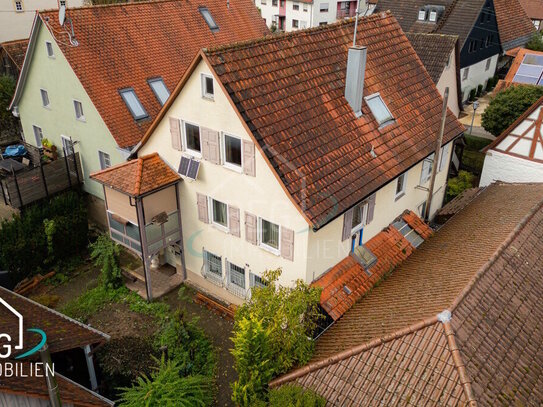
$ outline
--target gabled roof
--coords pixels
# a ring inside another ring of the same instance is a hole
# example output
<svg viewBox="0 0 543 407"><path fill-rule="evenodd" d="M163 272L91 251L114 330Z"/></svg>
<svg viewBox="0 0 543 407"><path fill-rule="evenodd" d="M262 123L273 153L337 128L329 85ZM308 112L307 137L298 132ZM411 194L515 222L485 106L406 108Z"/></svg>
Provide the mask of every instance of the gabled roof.
<svg viewBox="0 0 543 407"><path fill-rule="evenodd" d="M128 148L138 143L162 107L146 80L162 77L167 88L172 90L201 48L260 37L269 33L267 26L251 0L208 0L197 2L190 0L159 0L67 9L66 18L72 20L77 46L70 45L68 38L69 24L59 26L57 10L39 12L33 28L34 33L43 23L57 40L58 45L120 148ZM150 118L136 122L120 95L118 90L132 87ZM203 6L207 7L219 27L218 31L212 31L206 23L199 10ZM24 87L24 83L19 84L12 105L16 105Z"/></svg>
<svg viewBox="0 0 543 407"><path fill-rule="evenodd" d="M274 387L293 381L316 391L327 399L330 406L359 405L459 406L536 405L543 403L543 339L541 298L543 291L543 184L512 185L496 184L489 187L418 250L403 264L418 263L418 268L409 270L398 269L375 290L390 284L401 285L393 281L400 272L412 281L387 302L397 301L400 306L389 310L389 315L401 323L391 331L386 329L369 341L363 333L363 342L346 350L297 370L270 383ZM360 303L366 303L366 312L377 330L383 322L367 300L373 292ZM425 283L418 275L428 276L428 270L440 270L439 284ZM472 226L469 246L462 243L465 232L455 235L450 233ZM438 260L435 253L423 252L430 246L441 247L442 255ZM423 315L418 308L429 313L414 324L409 314ZM452 265L448 253L452 252L464 261ZM355 335L369 326L363 322L361 327L353 326ZM386 290L377 294L386 302L383 296L395 294ZM461 284L451 291L453 280ZM331 332L341 342L340 332ZM450 238L444 240L440 238L443 233ZM436 265L440 259L445 266Z"/></svg>
<svg viewBox="0 0 543 407"><path fill-rule="evenodd" d="M28 45L29 39L18 40L8 41L0 44L0 47L4 49L6 53L14 63L19 70L22 68L23 63Z"/></svg>
<svg viewBox="0 0 543 407"><path fill-rule="evenodd" d="M367 271L354 256L350 255L337 264L310 285L322 288L320 303L323 308L335 322L358 301L371 290L373 286L411 255L415 251L415 247L394 226L390 225L364 244L377 259L376 263ZM432 231L417 215L410 211L406 211L400 218L423 239L431 237ZM347 286L348 292L343 288Z"/></svg>
<svg viewBox="0 0 543 407"><path fill-rule="evenodd" d="M24 325L23 327L25 332L27 328L38 328L43 330L47 336L47 342L50 352L54 353L72 349L80 348L86 345L102 343L109 340L109 336L95 329L83 324L60 313L4 288L0 286L0 297L23 316ZM2 332L9 334L11 338L18 338L19 332L18 319L4 308L3 304L0 304L0 325ZM35 334L25 333L25 347L25 351L30 349L39 342L40 336ZM39 341L34 344L33 340Z"/></svg>
<svg viewBox="0 0 543 407"><path fill-rule="evenodd" d="M458 40L457 36L437 34L419 33L405 33L435 84L437 84L449 60L451 54L455 49Z"/></svg>
<svg viewBox="0 0 543 407"><path fill-rule="evenodd" d="M441 119L442 99L435 86L397 22L390 13L380 13L358 20L357 44L368 46L364 88L365 97L378 92L394 118L393 123L383 127L376 121L367 105L363 101L362 116L357 118L344 96L347 53L353 37L354 20L348 20L329 25L205 51L202 56L210 66L260 150L307 221L316 229L326 224L434 152ZM446 121L444 143L450 142L465 130L449 110Z"/></svg>
<svg viewBox="0 0 543 407"><path fill-rule="evenodd" d="M519 0L493 0L499 32L501 44L504 51L526 44L536 30L531 20L524 9L521 5Z"/></svg>
<svg viewBox="0 0 543 407"><path fill-rule="evenodd" d="M538 20L543 20L543 0L519 0L526 13L531 19Z"/></svg>
<svg viewBox="0 0 543 407"><path fill-rule="evenodd" d="M531 161L543 164L543 97L537 101L507 129L490 144L485 147L484 151L493 150Z"/></svg>
<svg viewBox="0 0 543 407"><path fill-rule="evenodd" d="M148 155L108 168L90 175L90 178L105 185L130 196L137 197L173 184L181 180L179 174L170 168L160 157L158 153L153 153Z"/></svg>
<svg viewBox="0 0 543 407"><path fill-rule="evenodd" d="M114 405L113 402L86 388L60 374L55 371L55 378L56 378L62 403L68 404L77 407L109 407ZM14 375L11 377L4 375L0 381L0 393L6 393L20 396L45 400L49 400L49 396L45 377L28 376L23 379ZM30 367L25 364L23 368L25 372L30 371Z"/></svg>

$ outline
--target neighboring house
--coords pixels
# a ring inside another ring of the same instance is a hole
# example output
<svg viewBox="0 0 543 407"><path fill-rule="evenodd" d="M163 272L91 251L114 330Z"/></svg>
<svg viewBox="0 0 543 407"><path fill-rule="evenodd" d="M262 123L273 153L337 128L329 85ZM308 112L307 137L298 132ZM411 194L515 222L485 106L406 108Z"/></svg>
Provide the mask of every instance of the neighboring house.
<svg viewBox="0 0 543 407"><path fill-rule="evenodd" d="M261 12L262 16L266 21L266 23L272 30L289 31L320 26L332 23L338 20L355 16L356 12L357 0L351 0L343 1L335 0L254 0L255 4ZM368 4L365 0L360 0L360 10L362 15L370 15L375 5Z"/></svg>
<svg viewBox="0 0 543 407"><path fill-rule="evenodd" d="M60 4L69 7L79 7L85 5L85 0L0 0L0 42L22 39L28 39L30 34L33 22L37 11L41 10L58 9Z"/></svg>
<svg viewBox="0 0 543 407"><path fill-rule="evenodd" d="M290 285L296 278L311 282L382 230L407 209L422 215L426 205L430 175L440 126L443 100L397 22L389 13L381 13L359 20L356 47L351 47L355 22L351 20L316 28L203 51L197 58L136 150L140 159L156 152L172 168L178 169L184 179L178 186L184 246L182 252L188 280L230 302L240 302L260 279L266 269L282 268L281 284ZM447 113L441 160L435 164L437 173L430 217L441 207L453 143L464 131L452 113ZM281 54L282 64L274 63ZM149 247L151 256L158 253Z"/></svg>
<svg viewBox="0 0 543 407"><path fill-rule="evenodd" d="M28 44L28 39L21 40L17 40L5 42L0 44L0 75L6 75L10 76L14 79L17 80L22 67Z"/></svg>
<svg viewBox="0 0 543 407"><path fill-rule="evenodd" d="M499 81L494 92L498 92L513 85L520 85L524 84L533 85L539 85L543 86L543 52L530 50L523 48L518 50L510 68L509 69L504 79Z"/></svg>
<svg viewBox="0 0 543 407"><path fill-rule="evenodd" d="M271 382L271 388L294 382L325 397L329 406L361 405L444 406L486 406L507 405L540 406L543 402L542 384L543 341L541 297L543 293L543 238L543 184L495 184L486 188L450 220L404 262L359 302L317 340L314 360L307 365Z"/></svg>
<svg viewBox="0 0 543 407"><path fill-rule="evenodd" d="M421 33L405 33L435 84L442 96L444 96L445 88L449 88L448 106L456 117L458 117L461 109L462 104L461 97L458 59L459 55L458 42L458 37L449 35Z"/></svg>
<svg viewBox="0 0 543 407"><path fill-rule="evenodd" d="M454 35L459 36L460 62L460 87L462 94L462 101L466 101L471 91L480 85L485 87L489 78L495 74L501 52L528 42L534 29L520 6L517 0L412 0L379 0L375 11L391 10L396 17L405 32L421 32Z"/></svg>
<svg viewBox="0 0 543 407"><path fill-rule="evenodd" d="M543 31L543 0L519 0L526 13L531 20L535 28L539 31Z"/></svg>
<svg viewBox="0 0 543 407"><path fill-rule="evenodd" d="M507 129L488 146L482 151L486 153L479 186L486 186L496 181L513 182L543 182L543 96L535 103Z"/></svg>
<svg viewBox="0 0 543 407"><path fill-rule="evenodd" d="M97 388L97 380L94 368L93 353L96 348L110 339L107 335L7 289L0 287L0 299L14 309L8 309L0 300L0 333L8 335L14 341L20 337L20 323L22 318L23 340L23 348L14 352L11 356L0 360L1 368L7 363L20 366L27 376L23 377L17 374L9 375L4 368L0 378L0 405L12 407L50 407L47 379L43 377L45 368L40 366L42 377L30 375L30 363L35 361L36 356L20 359L14 357L28 351L40 343L41 337L35 333L29 332L28 329L42 329L46 335L46 345L52 361L61 401L63 406L72 407L84 406L103 407L113 406L114 403L91 390ZM2 337L2 345L5 352L6 337ZM80 383L75 382L76 376ZM81 380L84 375L87 380ZM70 375L72 379L65 376Z"/></svg>
<svg viewBox="0 0 543 407"><path fill-rule="evenodd" d="M57 11L38 12L33 28L28 52L11 106L12 110L20 116L25 139L29 143L40 147L43 136L55 144L60 152L79 151L83 167L85 191L99 198L103 198L102 186L88 178L90 173L125 161L132 147L138 143L198 51L204 47L260 37L269 32L258 12L250 0L207 0L201 3L167 1L120 4L67 10L65 22L61 27Z"/></svg>

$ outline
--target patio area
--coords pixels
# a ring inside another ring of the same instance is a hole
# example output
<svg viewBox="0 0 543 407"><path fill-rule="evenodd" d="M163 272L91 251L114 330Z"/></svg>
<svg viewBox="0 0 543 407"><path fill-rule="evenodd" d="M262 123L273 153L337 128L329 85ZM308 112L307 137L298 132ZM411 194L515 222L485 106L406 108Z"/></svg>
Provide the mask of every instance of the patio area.
<svg viewBox="0 0 543 407"><path fill-rule="evenodd" d="M151 286L153 299L158 299L169 293L177 288L182 284L183 280L182 276L176 272L175 268L167 263L155 269L151 268L149 273L151 281ZM143 298L147 300L147 295L144 272L143 265L134 270L123 269L125 277L127 277L126 287L135 292Z"/></svg>

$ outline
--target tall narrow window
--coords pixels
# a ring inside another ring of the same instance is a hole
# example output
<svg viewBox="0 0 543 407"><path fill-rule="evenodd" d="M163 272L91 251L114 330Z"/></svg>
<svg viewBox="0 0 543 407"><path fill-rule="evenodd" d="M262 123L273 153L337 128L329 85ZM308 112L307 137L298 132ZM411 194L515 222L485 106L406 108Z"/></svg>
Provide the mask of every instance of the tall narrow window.
<svg viewBox="0 0 543 407"><path fill-rule="evenodd" d="M432 171L435 154L436 153L432 153L429 157L424 160L423 161L421 173L420 184L422 185L426 183L430 178Z"/></svg>
<svg viewBox="0 0 543 407"><path fill-rule="evenodd" d="M436 22L437 18L437 11L435 10L431 10L429 16L429 21L432 22Z"/></svg>
<svg viewBox="0 0 543 407"><path fill-rule="evenodd" d="M140 120L148 117L148 114L142 105L135 92L133 88L126 88L128 89L123 89L119 91L122 98L135 120Z"/></svg>
<svg viewBox="0 0 543 407"><path fill-rule="evenodd" d="M210 274L210 275L215 277L222 278L222 258L208 251L204 251L204 264L206 273Z"/></svg>
<svg viewBox="0 0 543 407"><path fill-rule="evenodd" d="M260 218L260 242L263 247L269 248L275 251L279 250L280 233L280 229L279 225L273 223L266 220Z"/></svg>
<svg viewBox="0 0 543 407"><path fill-rule="evenodd" d="M426 19L426 10L423 8L419 10L418 16L418 20L421 21L425 21Z"/></svg>
<svg viewBox="0 0 543 407"><path fill-rule="evenodd" d="M241 169L242 165L242 143L240 138L235 137L225 134L223 138L224 161L224 165L228 167L232 166L236 169Z"/></svg>
<svg viewBox="0 0 543 407"><path fill-rule="evenodd" d="M62 143L64 155L67 156L74 154L73 144L72 140L68 137L64 136L61 136Z"/></svg>
<svg viewBox="0 0 543 407"><path fill-rule="evenodd" d="M211 215L212 223L223 228L228 228L228 206L224 203L214 199L210 198L211 202Z"/></svg>
<svg viewBox="0 0 543 407"><path fill-rule="evenodd" d="M170 93L165 84L162 78L156 78L148 81L149 84L153 92L161 105L164 105L169 97Z"/></svg>
<svg viewBox="0 0 543 407"><path fill-rule="evenodd" d="M82 103L80 101L74 100L74 106L76 119L83 121L85 120Z"/></svg>
<svg viewBox="0 0 543 407"><path fill-rule="evenodd" d="M185 122L185 144L188 150L192 150L194 152L201 153L200 130L199 126Z"/></svg>
<svg viewBox="0 0 543 407"><path fill-rule="evenodd" d="M228 262L227 261L229 280L230 283L235 285L236 286L244 289L246 287L245 280L245 269L232 263Z"/></svg>
<svg viewBox="0 0 543 407"><path fill-rule="evenodd" d="M42 102L42 106L47 108L50 107L50 102L47 91L43 89L40 89L41 96Z"/></svg>
<svg viewBox="0 0 543 407"><path fill-rule="evenodd" d="M48 57L53 58L54 58L54 53L52 43L50 41L46 41L46 49Z"/></svg>
<svg viewBox="0 0 543 407"><path fill-rule="evenodd" d="M214 88L213 77L210 75L203 74L201 75L202 85L202 96L209 99L213 99L214 97Z"/></svg>
<svg viewBox="0 0 543 407"><path fill-rule="evenodd" d="M100 151L99 150L99 155L100 167L102 170L107 168L111 167L111 164L110 155L104 152Z"/></svg>
<svg viewBox="0 0 543 407"><path fill-rule="evenodd" d="M212 16L209 10L205 7L199 7L199 11L213 33L219 30L219 28Z"/></svg>
<svg viewBox="0 0 543 407"><path fill-rule="evenodd" d="M397 178L396 187L395 198L396 200L402 197L405 193L406 187L407 173L404 173Z"/></svg>
<svg viewBox="0 0 543 407"><path fill-rule="evenodd" d="M33 132L35 137L36 145L36 146L41 148L42 147L43 133L42 129L40 127L33 125Z"/></svg>
<svg viewBox="0 0 543 407"><path fill-rule="evenodd" d="M353 208L353 214L352 221L351 234L354 234L364 227L366 223L367 218L368 206L368 202L362 202Z"/></svg>

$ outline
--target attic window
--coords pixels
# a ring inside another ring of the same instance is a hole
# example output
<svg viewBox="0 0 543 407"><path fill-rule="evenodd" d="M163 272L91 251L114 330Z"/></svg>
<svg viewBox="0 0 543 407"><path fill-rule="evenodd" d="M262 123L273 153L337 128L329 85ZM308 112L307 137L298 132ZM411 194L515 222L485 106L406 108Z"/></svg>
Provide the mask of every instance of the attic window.
<svg viewBox="0 0 543 407"><path fill-rule="evenodd" d="M213 33L219 30L219 28L212 16L209 10L205 7L201 7L200 6L199 11Z"/></svg>
<svg viewBox="0 0 543 407"><path fill-rule="evenodd" d="M148 114L142 105L137 96L133 88L126 88L128 89L123 89L119 91L120 94L131 113L135 120L140 120L148 117Z"/></svg>
<svg viewBox="0 0 543 407"><path fill-rule="evenodd" d="M425 240L415 231L402 219L401 219L393 223L393 226L417 249Z"/></svg>
<svg viewBox="0 0 543 407"><path fill-rule="evenodd" d="M156 79L152 79L148 80L148 83L161 105L164 105L167 100L169 97L170 93L165 84L162 78L154 78Z"/></svg>
<svg viewBox="0 0 543 407"><path fill-rule="evenodd" d="M426 9L423 8L419 10L418 16L418 20L421 21L425 21L426 19L426 13L427 15Z"/></svg>
<svg viewBox="0 0 543 407"><path fill-rule="evenodd" d="M373 115L379 124L381 125L385 124L394 120L394 119L391 113L384 102L379 93L372 95L365 98L366 102L368 105Z"/></svg>
<svg viewBox="0 0 543 407"><path fill-rule="evenodd" d="M377 261L377 257L364 245L360 245L355 248L351 254L358 262L364 269L367 272Z"/></svg>
<svg viewBox="0 0 543 407"><path fill-rule="evenodd" d="M433 9L430 12L429 17L429 21L432 22L436 22L437 18L437 10Z"/></svg>

